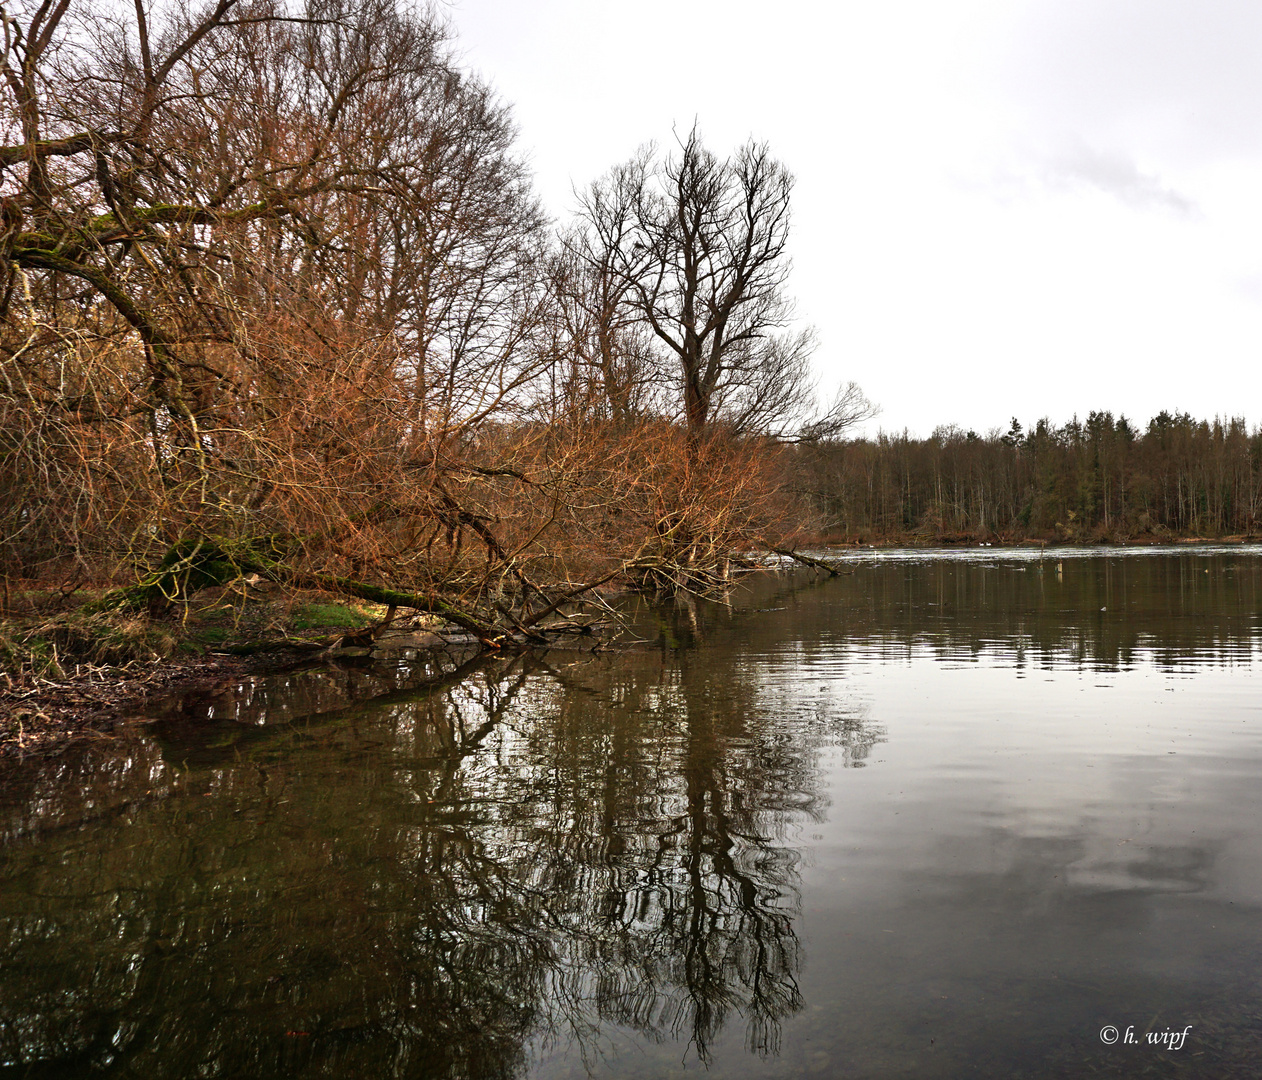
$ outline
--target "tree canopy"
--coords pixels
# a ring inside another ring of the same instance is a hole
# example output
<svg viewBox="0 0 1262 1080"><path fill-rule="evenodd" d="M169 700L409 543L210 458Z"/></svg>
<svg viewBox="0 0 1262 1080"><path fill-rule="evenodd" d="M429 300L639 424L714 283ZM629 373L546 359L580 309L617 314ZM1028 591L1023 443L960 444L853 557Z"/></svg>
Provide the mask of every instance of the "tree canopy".
<svg viewBox="0 0 1262 1080"><path fill-rule="evenodd" d="M721 162L692 134L675 156L654 164L644 154L596 185L579 221L556 234L534 196L507 105L456 62L451 31L437 12L387 0L227 0L121 5L100 0L22 0L3 11L4 109L0 116L0 307L0 480L15 497L0 509L0 552L6 573L177 581L182 560L234 555L255 570L459 612L484 636L523 632L575 591L620 574L664 588L705 588L732 550L790 525L773 437L819 437L835 432L844 410L814 416L809 332L795 332L784 289L791 175L763 147L751 143ZM622 217L603 215L606 192ZM854 387L844 407L865 407Z"/></svg>

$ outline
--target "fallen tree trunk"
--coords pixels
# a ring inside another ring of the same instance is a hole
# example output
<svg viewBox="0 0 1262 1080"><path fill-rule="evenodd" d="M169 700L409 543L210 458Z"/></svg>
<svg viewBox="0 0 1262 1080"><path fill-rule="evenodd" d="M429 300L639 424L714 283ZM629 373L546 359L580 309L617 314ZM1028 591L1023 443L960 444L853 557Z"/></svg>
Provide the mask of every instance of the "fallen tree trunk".
<svg viewBox="0 0 1262 1080"><path fill-rule="evenodd" d="M832 560L826 560L808 556L794 550L778 547L765 541L761 541L766 548L773 553L786 557L813 568L823 570L833 576L855 573L853 569L842 569L840 564Z"/></svg>
<svg viewBox="0 0 1262 1080"><path fill-rule="evenodd" d="M309 588L349 596L390 607L403 608L437 615L475 635L486 647L500 648L506 633L438 597L406 592L331 575L313 574L277 568L272 571L273 576L299 588Z"/></svg>
<svg viewBox="0 0 1262 1080"><path fill-rule="evenodd" d="M640 553L593 579L548 590L516 573L523 585L519 608L488 602L486 611L466 608L435 592L415 592L328 573L296 569L288 559L298 545L295 538L273 535L243 540L212 536L182 538L169 548L157 567L136 585L114 590L87 607L92 611L148 609L154 616L188 600L201 588L224 585L252 574L294 588L316 590L381 605L389 609L385 622L364 629L375 636L399 608L434 615L472 635L486 649L499 650L508 644L544 643L542 622L568 604L578 601L601 586L637 570L670 568L667 561ZM294 641L293 646L311 648L313 643Z"/></svg>

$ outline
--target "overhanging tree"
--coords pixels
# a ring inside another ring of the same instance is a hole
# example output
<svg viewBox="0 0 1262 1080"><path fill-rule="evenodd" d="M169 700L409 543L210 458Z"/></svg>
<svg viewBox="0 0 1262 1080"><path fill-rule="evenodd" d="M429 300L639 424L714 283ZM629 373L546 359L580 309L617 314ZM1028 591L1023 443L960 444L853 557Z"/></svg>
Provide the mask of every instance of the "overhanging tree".
<svg viewBox="0 0 1262 1080"><path fill-rule="evenodd" d="M453 64L446 28L434 15L385 0L220 0L204 6L165 5L156 21L142 1L129 8L86 0L33 0L3 13L6 108L0 116L3 264L12 307L0 333L0 476L15 500L0 509L0 557L21 572L73 558L99 575L103 558L148 565L170 551L223 548L222 541L286 533L289 568L343 584L371 576L408 595L478 593L495 574L510 573L516 543L493 535L484 493L471 491L478 476L503 489L522 475L512 462L487 458L532 445L497 437L504 425L527 415L535 383L553 361L532 341L544 298L544 223L518 158L507 108ZM471 574L464 535L487 552L487 565Z"/></svg>

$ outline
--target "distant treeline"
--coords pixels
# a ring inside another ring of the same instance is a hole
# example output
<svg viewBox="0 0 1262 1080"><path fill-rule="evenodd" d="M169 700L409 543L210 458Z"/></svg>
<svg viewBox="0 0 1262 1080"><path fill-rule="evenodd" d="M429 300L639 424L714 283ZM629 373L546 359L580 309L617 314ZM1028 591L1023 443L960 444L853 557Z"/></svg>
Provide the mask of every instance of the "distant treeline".
<svg viewBox="0 0 1262 1080"><path fill-rule="evenodd" d="M1143 430L1125 418L1098 411L1060 426L1043 419L1028 431L1014 418L1007 433L982 435L952 427L939 428L928 438L882 433L876 437L841 441L802 450L802 493L819 516L825 535L851 539L921 536L927 539L1040 537L1059 540L1128 539L1146 537L1247 535L1256 532L1262 495L1262 427L1249 428L1243 419L1203 421L1184 413L1160 412Z"/></svg>

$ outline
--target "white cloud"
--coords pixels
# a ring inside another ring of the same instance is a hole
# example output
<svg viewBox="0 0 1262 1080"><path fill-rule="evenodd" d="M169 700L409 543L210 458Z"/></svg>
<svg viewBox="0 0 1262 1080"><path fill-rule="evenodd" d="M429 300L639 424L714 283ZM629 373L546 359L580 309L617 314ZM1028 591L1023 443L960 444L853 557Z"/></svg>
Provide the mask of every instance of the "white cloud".
<svg viewBox="0 0 1262 1080"><path fill-rule="evenodd" d="M1192 216L1198 211L1194 202L1165 184L1159 176L1142 171L1133 159L1121 152L1102 152L1081 143L1046 159L1041 164L1042 181L1050 188L1095 188L1134 208L1165 210L1181 216Z"/></svg>
<svg viewBox="0 0 1262 1080"><path fill-rule="evenodd" d="M984 184L964 183L965 188L987 187L1004 202L1017 197L1028 199L1044 193L1100 192L1135 210L1165 212L1177 217L1197 219L1202 215L1196 200L1169 184L1159 173L1142 169L1134 157L1120 150L1100 150L1081 140L1071 140L1052 150L1025 150L1011 154L1006 162L991 169L989 178Z"/></svg>

